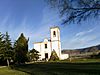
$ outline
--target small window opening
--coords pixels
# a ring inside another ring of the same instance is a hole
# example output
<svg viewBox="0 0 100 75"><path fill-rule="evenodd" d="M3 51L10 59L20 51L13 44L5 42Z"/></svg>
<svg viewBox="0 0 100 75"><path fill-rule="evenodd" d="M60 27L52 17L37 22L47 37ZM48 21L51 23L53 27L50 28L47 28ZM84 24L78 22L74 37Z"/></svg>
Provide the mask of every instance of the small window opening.
<svg viewBox="0 0 100 75"><path fill-rule="evenodd" d="M57 32L53 31L53 36L56 37L56 33Z"/></svg>
<svg viewBox="0 0 100 75"><path fill-rule="evenodd" d="M47 48L47 44L45 44L45 50Z"/></svg>

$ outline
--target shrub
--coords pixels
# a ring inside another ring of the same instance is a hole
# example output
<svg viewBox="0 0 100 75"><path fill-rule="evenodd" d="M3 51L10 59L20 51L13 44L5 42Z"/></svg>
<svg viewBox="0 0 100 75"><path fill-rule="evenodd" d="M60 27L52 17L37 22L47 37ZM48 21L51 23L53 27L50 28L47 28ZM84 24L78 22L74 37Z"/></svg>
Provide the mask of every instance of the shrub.
<svg viewBox="0 0 100 75"><path fill-rule="evenodd" d="M59 58L56 52L54 51L56 50L53 50L50 57L49 61L55 61L59 60Z"/></svg>

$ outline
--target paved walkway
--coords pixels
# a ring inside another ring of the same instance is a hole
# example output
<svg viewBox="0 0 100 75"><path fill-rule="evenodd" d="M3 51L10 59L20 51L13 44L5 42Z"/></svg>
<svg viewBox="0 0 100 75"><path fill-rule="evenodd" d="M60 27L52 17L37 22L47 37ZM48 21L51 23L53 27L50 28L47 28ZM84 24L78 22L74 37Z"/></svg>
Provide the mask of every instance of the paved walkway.
<svg viewBox="0 0 100 75"><path fill-rule="evenodd" d="M5 66L0 66L0 68L3 68L7 66Z"/></svg>

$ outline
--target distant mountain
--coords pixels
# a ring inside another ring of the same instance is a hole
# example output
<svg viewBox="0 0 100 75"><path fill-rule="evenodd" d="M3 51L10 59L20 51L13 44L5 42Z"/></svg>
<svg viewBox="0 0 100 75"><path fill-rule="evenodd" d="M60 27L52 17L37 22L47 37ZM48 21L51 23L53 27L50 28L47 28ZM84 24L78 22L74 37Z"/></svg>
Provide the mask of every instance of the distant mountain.
<svg viewBox="0 0 100 75"><path fill-rule="evenodd" d="M69 50L66 49L62 50L62 53L65 54L76 54L74 55L79 54L89 52L95 52L100 50L100 45L96 45L96 46L89 47L81 49L77 49Z"/></svg>
<svg viewBox="0 0 100 75"><path fill-rule="evenodd" d="M94 52L100 50L100 45L96 45L96 46L89 47L81 49L77 49L81 52Z"/></svg>

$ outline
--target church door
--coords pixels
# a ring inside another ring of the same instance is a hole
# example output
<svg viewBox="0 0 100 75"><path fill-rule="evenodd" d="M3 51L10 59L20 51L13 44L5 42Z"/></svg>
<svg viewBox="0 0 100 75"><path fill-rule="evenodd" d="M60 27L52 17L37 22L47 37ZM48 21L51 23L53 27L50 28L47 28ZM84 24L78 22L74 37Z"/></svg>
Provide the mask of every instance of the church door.
<svg viewBox="0 0 100 75"><path fill-rule="evenodd" d="M48 59L48 53L45 53L45 59Z"/></svg>

